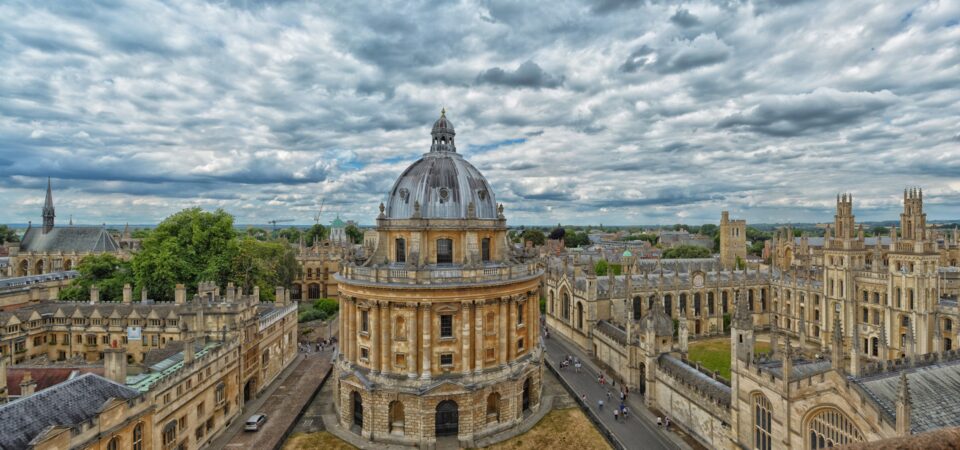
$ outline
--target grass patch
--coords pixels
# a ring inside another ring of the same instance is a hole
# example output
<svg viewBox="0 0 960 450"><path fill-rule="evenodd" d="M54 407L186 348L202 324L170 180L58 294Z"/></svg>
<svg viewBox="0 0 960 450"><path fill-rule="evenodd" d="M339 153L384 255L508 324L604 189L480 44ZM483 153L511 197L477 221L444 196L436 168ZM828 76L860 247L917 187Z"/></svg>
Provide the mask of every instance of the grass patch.
<svg viewBox="0 0 960 450"><path fill-rule="evenodd" d="M716 338L718 339L701 340L689 343L688 348L688 360L699 362L705 368L718 372L723 377L729 380L731 375L731 359L730 338ZM767 352L771 349L769 343L763 342L755 342L755 352L759 353Z"/></svg>
<svg viewBox="0 0 960 450"><path fill-rule="evenodd" d="M554 410L545 415L542 420L527 432L503 442L487 447L496 450L524 450L563 449L610 449L611 447L582 411L578 408L569 408L565 409Z"/></svg>
<svg viewBox="0 0 960 450"><path fill-rule="evenodd" d="M356 450L357 448L328 432L327 431L312 433L295 433L291 435L282 448L284 450L311 450L315 449L336 450Z"/></svg>

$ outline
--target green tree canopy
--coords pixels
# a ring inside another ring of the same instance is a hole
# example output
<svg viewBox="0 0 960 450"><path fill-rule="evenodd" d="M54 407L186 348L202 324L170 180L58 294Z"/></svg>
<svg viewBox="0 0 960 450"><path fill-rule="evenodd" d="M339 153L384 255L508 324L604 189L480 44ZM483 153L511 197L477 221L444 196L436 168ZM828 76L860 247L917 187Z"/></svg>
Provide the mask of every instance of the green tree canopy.
<svg viewBox="0 0 960 450"><path fill-rule="evenodd" d="M19 242L19 237L14 229L5 225L0 225L0 243L9 242Z"/></svg>
<svg viewBox="0 0 960 450"><path fill-rule="evenodd" d="M662 254L662 258L667 259L694 258L706 258L711 256L711 251L708 249L703 247L691 245L680 245L666 250Z"/></svg>
<svg viewBox="0 0 960 450"><path fill-rule="evenodd" d="M719 231L719 227L714 224L705 224L700 226L699 233L703 235L712 237L718 235Z"/></svg>
<svg viewBox="0 0 960 450"><path fill-rule="evenodd" d="M96 285L100 293L100 299L104 301L122 301L123 287L126 283L134 284L134 276L129 262L124 261L109 253L85 256L76 267L81 276L72 281L68 287L60 291L59 296L60 300L83 301L89 299L89 293L91 286Z"/></svg>
<svg viewBox="0 0 960 450"><path fill-rule="evenodd" d="M302 234L301 230L292 226L287 228L283 229L278 232L278 237L286 239L289 243L298 243Z"/></svg>
<svg viewBox="0 0 960 450"><path fill-rule="evenodd" d="M615 275L621 275L622 271L622 264L614 264L608 263L605 259L601 259L595 263L594 269L597 276L606 276L610 270Z"/></svg>
<svg viewBox="0 0 960 450"><path fill-rule="evenodd" d="M624 241L634 241L641 240L649 242L651 245L655 245L659 239L656 235L647 233L639 233L639 234L627 236L622 239Z"/></svg>
<svg viewBox="0 0 960 450"><path fill-rule="evenodd" d="M262 241L266 240L270 237L270 233L268 233L265 229L257 227L248 227L245 231L246 235L258 240Z"/></svg>
<svg viewBox="0 0 960 450"><path fill-rule="evenodd" d="M162 221L157 227L141 244L141 249L132 260L133 272L138 282L138 287L146 287L155 300L172 300L176 283L183 283L195 291L198 281L213 281L221 285L225 285L231 272L230 264L239 249L233 225L233 217L220 209L209 213L198 208L190 208L177 213Z"/></svg>
<svg viewBox="0 0 960 450"><path fill-rule="evenodd" d="M283 241L262 242L249 236L239 240L236 253L232 255L232 259L229 263L226 276L228 281L231 281L248 293L256 286L260 287L261 298L267 301L274 300L276 286L289 286L299 274L299 265L293 248Z"/></svg>
<svg viewBox="0 0 960 450"><path fill-rule="evenodd" d="M327 228L320 224L316 224L306 231L305 236L306 245L310 246L314 245L315 242L323 240L327 238L328 234Z"/></svg>
<svg viewBox="0 0 960 450"><path fill-rule="evenodd" d="M355 225L351 223L345 227L345 233L350 241L354 244L359 244L363 242L363 232Z"/></svg>
<svg viewBox="0 0 960 450"><path fill-rule="evenodd" d="M521 234L520 239L521 243L525 243L530 240L534 246L540 246L544 245L545 241L545 236L543 232L539 230L535 229L527 229Z"/></svg>
<svg viewBox="0 0 960 450"><path fill-rule="evenodd" d="M564 235L564 239L565 247L570 248L574 248L582 246L586 246L590 244L589 238L586 232L582 231L575 231L572 229L566 229Z"/></svg>

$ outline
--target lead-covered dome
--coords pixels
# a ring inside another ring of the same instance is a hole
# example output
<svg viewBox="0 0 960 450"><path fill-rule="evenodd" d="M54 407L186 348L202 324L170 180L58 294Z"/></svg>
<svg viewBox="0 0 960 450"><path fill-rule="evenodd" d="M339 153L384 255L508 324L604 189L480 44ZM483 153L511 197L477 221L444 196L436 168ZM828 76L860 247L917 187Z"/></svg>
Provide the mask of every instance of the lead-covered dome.
<svg viewBox="0 0 960 450"><path fill-rule="evenodd" d="M441 116L435 123L431 132L432 142L430 151L404 171L394 184L388 196L386 204L386 217L394 219L406 219L414 216L416 203L420 205L420 218L440 218L459 219L466 218L497 219L498 213L493 192L484 176L472 165L456 152L453 126L442 111ZM468 210L472 202L474 211L471 215Z"/></svg>

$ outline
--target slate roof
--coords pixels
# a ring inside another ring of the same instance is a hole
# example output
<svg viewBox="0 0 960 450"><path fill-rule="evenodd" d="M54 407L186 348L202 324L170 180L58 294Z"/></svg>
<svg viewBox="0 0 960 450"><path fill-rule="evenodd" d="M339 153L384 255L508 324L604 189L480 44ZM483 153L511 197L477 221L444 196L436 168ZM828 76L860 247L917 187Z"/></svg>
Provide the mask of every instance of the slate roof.
<svg viewBox="0 0 960 450"><path fill-rule="evenodd" d="M50 426L67 426L72 427L94 418L107 400L114 398L128 400L140 396L139 392L94 374L86 374L46 389L28 397L15 400L0 407L0 449L20 449L27 448L33 439Z"/></svg>
<svg viewBox="0 0 960 450"><path fill-rule="evenodd" d="M35 393L41 391L86 373L95 373L102 376L105 368L101 367L37 367L15 368L7 368L7 374L8 394L12 396L21 396L21 390L20 384L26 374L29 373L31 377L36 383Z"/></svg>
<svg viewBox="0 0 960 450"><path fill-rule="evenodd" d="M626 344L626 331L620 328L615 325L604 320L599 320L596 324L596 329L600 332L609 337L619 344L624 345Z"/></svg>
<svg viewBox="0 0 960 450"><path fill-rule="evenodd" d="M800 379L831 370L833 365L829 359L817 360L793 359L792 364L792 370L790 376L792 380ZM782 359L773 359L765 362L758 363L758 366L778 378L783 378Z"/></svg>
<svg viewBox="0 0 960 450"><path fill-rule="evenodd" d="M31 227L27 230L20 245L21 251L26 252L39 252L43 253L58 252L117 252L121 248L114 238L103 227L69 227L55 227L44 235L42 228Z"/></svg>
<svg viewBox="0 0 960 450"><path fill-rule="evenodd" d="M911 415L911 428L914 433L924 432L940 428L960 426L960 363L960 359L921 367L907 368L907 379L912 402ZM892 371L854 380L875 402L893 418L895 415L901 371Z"/></svg>
<svg viewBox="0 0 960 450"><path fill-rule="evenodd" d="M683 381L687 385L692 387L726 407L730 406L732 395L732 391L731 387L718 380L714 379L696 368L685 363L681 360L670 354L661 354L658 358L658 363L660 368L672 376Z"/></svg>

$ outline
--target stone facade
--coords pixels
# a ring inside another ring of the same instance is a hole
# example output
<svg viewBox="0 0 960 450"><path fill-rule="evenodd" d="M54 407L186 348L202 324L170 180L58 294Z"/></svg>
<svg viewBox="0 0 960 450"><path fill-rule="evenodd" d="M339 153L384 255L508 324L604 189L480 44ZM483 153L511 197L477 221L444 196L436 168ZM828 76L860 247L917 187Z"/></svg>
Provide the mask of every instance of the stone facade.
<svg viewBox="0 0 960 450"><path fill-rule="evenodd" d="M542 376L542 348L539 341L539 284L543 273L530 254L520 253L509 245L501 206L491 216L472 202L456 202L474 196L492 204L493 194L483 179L464 167L470 165L454 152L452 125L443 117L434 125L432 151L408 169L394 187L390 214L382 204L374 247L365 262L345 261L336 276L340 298L340 355L335 363L337 408L341 425L373 441L432 447L440 435L454 436L463 445L472 445L478 439L515 426L526 414L539 408ZM414 186L433 184L430 192L411 192L395 186ZM464 184L463 174L456 171L465 170L474 181ZM410 176L423 176L424 184L404 178Z"/></svg>
<svg viewBox="0 0 960 450"><path fill-rule="evenodd" d="M730 219L728 211L722 211L719 231L721 239L720 246L720 263L723 268L727 270L737 269L737 261L746 262L746 220Z"/></svg>

